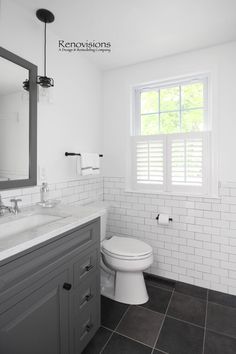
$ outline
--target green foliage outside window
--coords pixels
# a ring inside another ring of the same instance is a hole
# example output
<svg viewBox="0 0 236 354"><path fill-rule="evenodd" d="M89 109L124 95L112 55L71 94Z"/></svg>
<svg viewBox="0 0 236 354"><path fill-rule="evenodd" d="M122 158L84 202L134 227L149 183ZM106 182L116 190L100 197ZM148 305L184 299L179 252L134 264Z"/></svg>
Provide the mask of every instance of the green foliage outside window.
<svg viewBox="0 0 236 354"><path fill-rule="evenodd" d="M157 90L147 91L141 92L141 135L152 135L170 133L185 132L200 131L203 129L204 117L204 83L198 82L179 86L169 87Z"/></svg>

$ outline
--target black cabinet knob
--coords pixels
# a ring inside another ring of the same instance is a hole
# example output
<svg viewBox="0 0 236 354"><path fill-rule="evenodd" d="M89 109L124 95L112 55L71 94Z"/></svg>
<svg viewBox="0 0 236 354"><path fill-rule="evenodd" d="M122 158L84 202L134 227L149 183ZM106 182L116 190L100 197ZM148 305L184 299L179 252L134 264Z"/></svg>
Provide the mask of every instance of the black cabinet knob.
<svg viewBox="0 0 236 354"><path fill-rule="evenodd" d="M63 289L67 290L68 292L72 287L73 286L69 283L64 283L63 285Z"/></svg>

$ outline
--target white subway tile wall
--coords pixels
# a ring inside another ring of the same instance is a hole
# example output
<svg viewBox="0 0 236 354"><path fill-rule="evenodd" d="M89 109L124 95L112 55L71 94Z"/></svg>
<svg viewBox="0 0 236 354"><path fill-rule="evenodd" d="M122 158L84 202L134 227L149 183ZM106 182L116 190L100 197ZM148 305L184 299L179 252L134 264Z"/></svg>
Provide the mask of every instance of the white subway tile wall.
<svg viewBox="0 0 236 354"><path fill-rule="evenodd" d="M95 201L103 199L103 178L91 176L92 177L81 177L76 180L72 180L67 182L53 183L49 184L49 199L59 199L64 204L76 204L81 205L89 203ZM10 206L10 199L15 197L19 197L23 201L18 205L21 207L29 206L36 203L40 201L40 186L37 186L28 188L7 190L0 190L0 194L2 197L3 203Z"/></svg>
<svg viewBox="0 0 236 354"><path fill-rule="evenodd" d="M108 235L131 236L148 242L154 248L154 262L149 271L154 274L236 295L236 183L221 183L219 187L219 198L211 198L165 195L144 194L129 192L125 192L125 178L109 177L104 177L104 200L111 204L108 221ZM168 213L174 221L167 226L158 225L156 219L157 213Z"/></svg>
<svg viewBox="0 0 236 354"><path fill-rule="evenodd" d="M81 177L76 180L65 182L49 184L50 198L61 199L63 204L74 204L81 205L103 199L111 205L108 220L108 235L114 235L136 237L149 243L154 248L154 263L148 271L154 274L185 282L236 295L236 183L221 183L219 190L220 197L212 199L207 198L133 193L134 192L125 192L125 179L116 177ZM21 206L27 206L40 202L40 186L28 188L0 191L4 203L9 206L11 197L20 197L22 201ZM167 226L160 226L155 219L158 213L168 213L174 221Z"/></svg>

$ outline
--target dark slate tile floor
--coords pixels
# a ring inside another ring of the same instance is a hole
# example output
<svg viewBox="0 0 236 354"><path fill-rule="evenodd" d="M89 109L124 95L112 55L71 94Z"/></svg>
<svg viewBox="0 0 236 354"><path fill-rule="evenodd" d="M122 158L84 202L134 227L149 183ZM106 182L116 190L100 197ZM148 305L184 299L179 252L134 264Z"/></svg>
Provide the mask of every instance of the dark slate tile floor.
<svg viewBox="0 0 236 354"><path fill-rule="evenodd" d="M146 280L149 297L149 302L140 306L131 306L115 302L105 297L101 298L101 327L83 352L83 354L155 354L236 354L236 296L229 295L179 282L175 282L161 278L154 277L147 275Z"/></svg>

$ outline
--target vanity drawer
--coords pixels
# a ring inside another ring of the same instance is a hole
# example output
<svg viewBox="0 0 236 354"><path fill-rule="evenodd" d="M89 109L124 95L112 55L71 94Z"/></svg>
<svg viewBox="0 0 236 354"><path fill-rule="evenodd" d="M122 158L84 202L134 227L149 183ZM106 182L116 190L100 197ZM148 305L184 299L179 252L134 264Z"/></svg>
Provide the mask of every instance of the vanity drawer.
<svg viewBox="0 0 236 354"><path fill-rule="evenodd" d="M79 354L77 353L81 353L98 329L100 325L100 299L96 301L95 301L93 305L77 317L76 324L74 328L74 335L75 333L74 342L74 353Z"/></svg>
<svg viewBox="0 0 236 354"><path fill-rule="evenodd" d="M96 243L99 244L99 221L97 220L88 225L70 231L64 234L58 236L53 240L30 250L25 254L14 260L0 266L0 298L4 297L8 298L9 295L7 294L10 289L15 292L23 290L34 282L45 276L49 272L57 268L62 264L74 262L76 257L80 263L80 259L84 258L83 254L87 254L87 249L95 248ZM93 258L90 265L94 266L96 262ZM92 269L86 268L88 274Z"/></svg>
<svg viewBox="0 0 236 354"><path fill-rule="evenodd" d="M100 254L100 250L98 248L94 249L94 248L89 250L83 255L81 255L81 259L74 264L74 288L78 287L80 283L90 277L97 269L98 265L98 261L100 257L99 252Z"/></svg>
<svg viewBox="0 0 236 354"><path fill-rule="evenodd" d="M86 311L91 305L92 303L96 302L99 295L100 283L100 272L94 272L91 276L81 283L78 289L76 289L73 295L73 307L75 310L75 316L77 316L82 312Z"/></svg>

